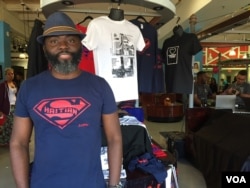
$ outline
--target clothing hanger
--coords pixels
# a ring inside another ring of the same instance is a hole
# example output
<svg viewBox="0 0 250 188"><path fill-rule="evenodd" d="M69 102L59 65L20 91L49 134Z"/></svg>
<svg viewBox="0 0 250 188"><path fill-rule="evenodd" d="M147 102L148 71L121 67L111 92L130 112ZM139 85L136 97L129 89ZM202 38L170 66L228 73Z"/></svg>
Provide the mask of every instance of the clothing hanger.
<svg viewBox="0 0 250 188"><path fill-rule="evenodd" d="M176 24L178 27L179 23L180 19L181 19L179 15L177 18Z"/></svg>
<svg viewBox="0 0 250 188"><path fill-rule="evenodd" d="M118 8L112 8L111 7L110 12L108 17L113 20L118 21L120 21L124 19L124 11L122 9Z"/></svg>
<svg viewBox="0 0 250 188"><path fill-rule="evenodd" d="M173 31L174 35L179 37L182 36L183 32L184 32L182 26L178 24L180 20L180 17L178 17L177 20L176 25L173 29Z"/></svg>
<svg viewBox="0 0 250 188"><path fill-rule="evenodd" d="M116 21L120 21L124 20L124 12L121 8L120 10L120 5L122 0L119 0L118 3L118 7L116 8L112 8L111 7L110 12L108 16L109 18ZM113 1L116 2L118 1Z"/></svg>
<svg viewBox="0 0 250 188"><path fill-rule="evenodd" d="M76 24L79 25L83 23L88 20L92 20L94 18L91 16L86 16L83 20Z"/></svg>
<svg viewBox="0 0 250 188"><path fill-rule="evenodd" d="M173 29L173 33L176 35L181 36L183 33L184 32L182 26L180 25L176 25Z"/></svg>
<svg viewBox="0 0 250 188"><path fill-rule="evenodd" d="M146 24L147 22L147 20L142 16L140 15L136 17L136 20L143 20Z"/></svg>

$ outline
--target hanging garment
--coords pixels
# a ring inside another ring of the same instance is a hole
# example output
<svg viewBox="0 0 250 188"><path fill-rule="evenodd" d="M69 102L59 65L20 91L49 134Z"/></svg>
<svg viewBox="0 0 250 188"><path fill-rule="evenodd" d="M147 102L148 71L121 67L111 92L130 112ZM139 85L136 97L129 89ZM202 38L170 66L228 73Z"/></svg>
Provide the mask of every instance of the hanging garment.
<svg viewBox="0 0 250 188"><path fill-rule="evenodd" d="M174 35L164 41L162 49L162 55L164 60L165 66L165 79L166 91L169 93L174 93L191 94L192 92L193 85L192 62L192 56L202 50L202 47L196 35L192 33L183 32L181 36Z"/></svg>
<svg viewBox="0 0 250 188"><path fill-rule="evenodd" d="M144 21L144 22L138 20L138 19L129 20L137 26L140 30L144 38L145 43L146 45L142 52L137 52L137 57L138 77L138 82L139 92L151 93L155 92L154 89L153 85L154 77L154 68L157 63L157 56L158 46L157 31L155 27L154 27L149 23Z"/></svg>
<svg viewBox="0 0 250 188"><path fill-rule="evenodd" d="M93 52L88 50L85 46L83 46L82 51L82 55L81 60L79 64L79 68L82 70L95 74L94 61L93 56ZM86 33L87 28L78 24L77 23L76 27L80 32L85 33Z"/></svg>
<svg viewBox="0 0 250 188"><path fill-rule="evenodd" d="M101 16L92 20L88 25L86 36L82 41L83 45L87 47L89 50L93 50L94 56L95 70L96 74L106 79L110 85L113 91L115 96L116 102L130 100L138 99L138 90L137 67L137 61L136 50L142 51L145 45L143 37L139 29L133 24L125 19L121 21L116 21L112 20L107 16Z"/></svg>
<svg viewBox="0 0 250 188"><path fill-rule="evenodd" d="M43 22L37 19L36 19L34 23L34 26L31 33L28 45L28 50L27 48L29 58L28 59L28 64L27 77L31 77L43 71L48 69L48 62L44 54L43 50L42 45L39 44L36 39L37 37L38 36L43 34Z"/></svg>

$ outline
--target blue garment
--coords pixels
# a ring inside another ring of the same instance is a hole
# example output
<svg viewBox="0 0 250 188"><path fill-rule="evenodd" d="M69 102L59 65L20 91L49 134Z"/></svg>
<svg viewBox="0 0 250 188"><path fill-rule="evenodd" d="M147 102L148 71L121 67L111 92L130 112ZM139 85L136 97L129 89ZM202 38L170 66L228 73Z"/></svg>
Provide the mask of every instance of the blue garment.
<svg viewBox="0 0 250 188"><path fill-rule="evenodd" d="M128 169L130 170L128 171L134 171L135 169L139 169L143 171L151 174L154 176L158 183L163 183L165 180L167 176L167 172L165 167L161 161L156 158L153 154L149 153L144 153L144 154L138 157L133 158L129 163Z"/></svg>
<svg viewBox="0 0 250 188"><path fill-rule="evenodd" d="M250 172L250 157L249 155L246 161L245 161L241 169L241 172Z"/></svg>
<svg viewBox="0 0 250 188"><path fill-rule="evenodd" d="M112 90L104 79L89 73L83 72L76 78L68 80L62 80L54 78L48 70L27 80L22 85L17 98L15 115L22 117L30 117L34 123L35 135L35 150L34 161L31 176L31 188L60 188L81 188L85 187L102 188L106 187L102 171L100 158L101 140L101 115L115 112L117 108Z"/></svg>
<svg viewBox="0 0 250 188"><path fill-rule="evenodd" d="M157 32L156 28L149 23L147 22L141 22L141 21L137 19L132 19L134 20L130 20L130 22L137 26L140 30L143 36L146 45L141 53L137 51L137 61L138 81L138 86L139 92L151 93L155 92L159 89L158 88L154 88L154 81L155 77L154 72L154 68L157 63L158 42L157 37Z"/></svg>

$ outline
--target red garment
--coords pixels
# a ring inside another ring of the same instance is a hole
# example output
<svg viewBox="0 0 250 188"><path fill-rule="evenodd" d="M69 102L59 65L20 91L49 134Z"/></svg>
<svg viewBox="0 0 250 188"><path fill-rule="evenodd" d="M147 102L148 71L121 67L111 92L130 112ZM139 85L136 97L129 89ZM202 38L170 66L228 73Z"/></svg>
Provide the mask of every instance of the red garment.
<svg viewBox="0 0 250 188"><path fill-rule="evenodd" d="M79 66L80 69L95 74L95 69L94 65L93 52L88 50L84 45L83 48L82 56ZM76 27L80 32L85 33L86 33L87 28L83 26L79 25L76 25Z"/></svg>
<svg viewBox="0 0 250 188"><path fill-rule="evenodd" d="M4 125L6 121L6 115L3 114L0 118L0 127Z"/></svg>
<svg viewBox="0 0 250 188"><path fill-rule="evenodd" d="M159 158L163 157L167 157L167 153L163 151L160 147L152 143L151 146L152 144L152 150L155 157Z"/></svg>

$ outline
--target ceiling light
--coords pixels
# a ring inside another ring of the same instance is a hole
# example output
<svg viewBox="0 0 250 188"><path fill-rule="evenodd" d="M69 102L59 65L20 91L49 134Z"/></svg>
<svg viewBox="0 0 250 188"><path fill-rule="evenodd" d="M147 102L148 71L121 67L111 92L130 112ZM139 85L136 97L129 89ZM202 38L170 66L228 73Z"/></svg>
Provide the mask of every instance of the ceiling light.
<svg viewBox="0 0 250 188"><path fill-rule="evenodd" d="M26 59L27 56L26 53L20 53L19 56L20 59Z"/></svg>
<svg viewBox="0 0 250 188"><path fill-rule="evenodd" d="M164 7L162 6L155 6L157 7L153 7L153 10L159 11L164 9Z"/></svg>
<svg viewBox="0 0 250 188"><path fill-rule="evenodd" d="M213 59L212 54L210 52L208 56L208 61L212 61Z"/></svg>
<svg viewBox="0 0 250 188"><path fill-rule="evenodd" d="M62 3L62 4L67 6L74 5L74 2L73 2L69 0L63 0Z"/></svg>
<svg viewBox="0 0 250 188"><path fill-rule="evenodd" d="M229 56L235 56L236 54L235 50L232 48L229 52Z"/></svg>
<svg viewBox="0 0 250 188"><path fill-rule="evenodd" d="M155 24L158 26L161 26L165 24L166 23L159 22Z"/></svg>
<svg viewBox="0 0 250 188"><path fill-rule="evenodd" d="M242 58L245 59L247 59L247 53L245 53Z"/></svg>

